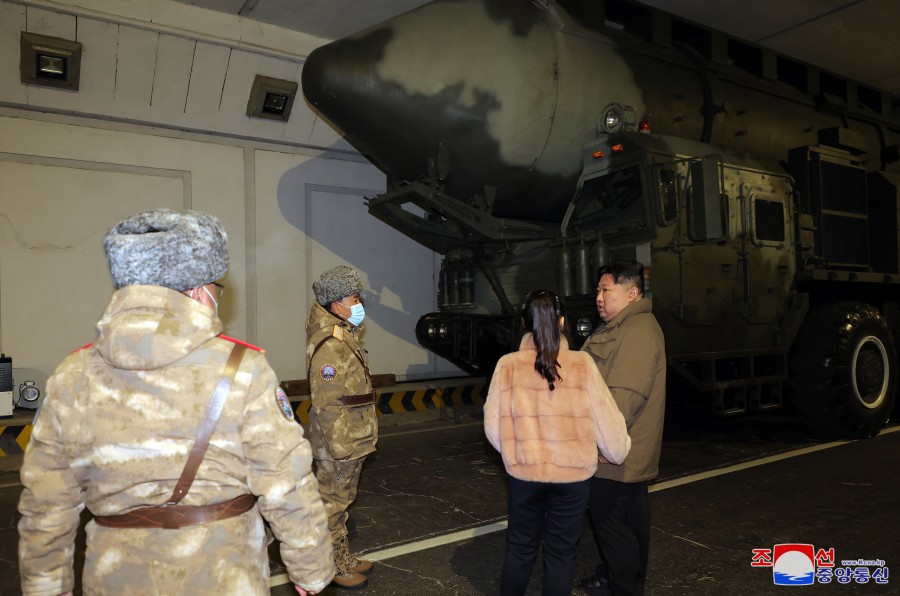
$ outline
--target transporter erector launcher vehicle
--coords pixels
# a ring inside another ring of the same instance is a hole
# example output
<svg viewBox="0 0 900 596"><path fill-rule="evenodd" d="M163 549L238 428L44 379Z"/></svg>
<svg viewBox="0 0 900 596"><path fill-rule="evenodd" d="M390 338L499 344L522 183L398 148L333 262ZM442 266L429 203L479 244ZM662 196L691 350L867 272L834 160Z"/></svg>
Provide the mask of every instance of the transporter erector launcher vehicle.
<svg viewBox="0 0 900 596"><path fill-rule="evenodd" d="M439 0L313 51L304 66L302 84L307 100L388 177L388 192L368 200L369 212L443 256L437 312L423 316L416 327L420 344L475 374L488 374L500 355L516 348L519 305L529 290L547 286L565 297L572 341L579 346L599 322L594 303L597 267L613 259L634 259L646 265L654 312L665 332L671 376L690 382L723 416L792 405L810 427L831 435L866 436L877 433L895 406L898 373L896 343L900 326L900 243L898 239L898 187L900 183L900 102L888 94L649 8L622 0Z"/></svg>

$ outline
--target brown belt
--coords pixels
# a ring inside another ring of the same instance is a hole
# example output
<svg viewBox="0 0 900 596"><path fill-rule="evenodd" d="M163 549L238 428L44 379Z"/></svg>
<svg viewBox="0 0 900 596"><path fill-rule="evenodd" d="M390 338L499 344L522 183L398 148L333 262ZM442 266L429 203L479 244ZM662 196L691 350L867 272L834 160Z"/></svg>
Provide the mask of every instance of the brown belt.
<svg viewBox="0 0 900 596"><path fill-rule="evenodd" d="M375 402L375 392L374 390L368 393L357 395L342 396L339 400L343 406L354 406L367 405Z"/></svg>
<svg viewBox="0 0 900 596"><path fill-rule="evenodd" d="M241 514L251 509L256 504L256 497L250 494L245 494L224 502L203 506L184 506L172 504L137 509L124 514L108 516L98 516L93 519L98 525L114 528L154 528L173 529L227 519Z"/></svg>

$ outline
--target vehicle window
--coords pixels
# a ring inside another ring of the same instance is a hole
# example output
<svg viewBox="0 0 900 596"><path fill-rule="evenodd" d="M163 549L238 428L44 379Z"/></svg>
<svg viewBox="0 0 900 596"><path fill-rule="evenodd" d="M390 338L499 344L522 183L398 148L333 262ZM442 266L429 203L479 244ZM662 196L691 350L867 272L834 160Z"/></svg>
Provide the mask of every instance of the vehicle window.
<svg viewBox="0 0 900 596"><path fill-rule="evenodd" d="M784 227L784 210L782 202L760 199L754 200L754 230L756 239L763 241L783 242L785 240Z"/></svg>
<svg viewBox="0 0 900 596"><path fill-rule="evenodd" d="M589 179L584 182L577 201L573 219L573 227L599 230L605 235L613 235L636 231L646 227L642 197L641 169L636 164L601 176Z"/></svg>
<svg viewBox="0 0 900 596"><path fill-rule="evenodd" d="M676 178L674 171L666 169L660 169L658 173L661 206L663 219L665 223L669 223L673 221L677 218L678 210Z"/></svg>

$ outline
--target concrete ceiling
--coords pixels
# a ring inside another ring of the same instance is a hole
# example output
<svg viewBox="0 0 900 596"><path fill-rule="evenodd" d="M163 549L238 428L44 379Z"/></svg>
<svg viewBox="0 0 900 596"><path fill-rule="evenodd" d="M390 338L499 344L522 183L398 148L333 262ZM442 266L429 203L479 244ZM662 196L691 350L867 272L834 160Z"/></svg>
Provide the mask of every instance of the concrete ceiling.
<svg viewBox="0 0 900 596"><path fill-rule="evenodd" d="M734 37L761 45L779 53L888 92L900 97L900 0L641 0L646 4L708 27L721 30ZM238 15L329 39L336 39L424 4L428 0L176 0L184 3Z"/></svg>

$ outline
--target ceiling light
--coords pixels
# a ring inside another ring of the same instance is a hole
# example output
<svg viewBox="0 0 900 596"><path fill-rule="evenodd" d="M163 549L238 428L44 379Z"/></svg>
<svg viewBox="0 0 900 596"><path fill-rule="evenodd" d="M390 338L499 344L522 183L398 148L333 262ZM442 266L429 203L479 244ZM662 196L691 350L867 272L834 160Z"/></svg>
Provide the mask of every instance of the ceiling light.
<svg viewBox="0 0 900 596"><path fill-rule="evenodd" d="M82 47L81 43L59 38L36 34L22 31L20 35L20 74L22 83L29 85L39 85L79 91L80 66Z"/></svg>
<svg viewBox="0 0 900 596"><path fill-rule="evenodd" d="M284 121L288 120L292 106L298 87L298 82L277 79L260 75L256 75L251 91L247 107L247 115L251 117Z"/></svg>

